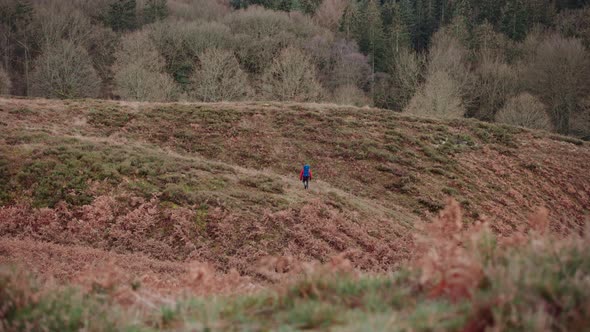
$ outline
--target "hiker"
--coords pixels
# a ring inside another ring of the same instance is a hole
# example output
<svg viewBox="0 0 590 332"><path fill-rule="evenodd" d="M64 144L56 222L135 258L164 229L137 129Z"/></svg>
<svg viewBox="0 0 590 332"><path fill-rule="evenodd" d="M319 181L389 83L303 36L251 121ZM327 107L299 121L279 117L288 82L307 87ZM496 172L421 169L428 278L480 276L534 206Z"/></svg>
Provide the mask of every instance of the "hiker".
<svg viewBox="0 0 590 332"><path fill-rule="evenodd" d="M300 181L302 181L305 189L308 189L309 185L309 182L312 178L312 173L309 164L305 164L302 169L300 173Z"/></svg>

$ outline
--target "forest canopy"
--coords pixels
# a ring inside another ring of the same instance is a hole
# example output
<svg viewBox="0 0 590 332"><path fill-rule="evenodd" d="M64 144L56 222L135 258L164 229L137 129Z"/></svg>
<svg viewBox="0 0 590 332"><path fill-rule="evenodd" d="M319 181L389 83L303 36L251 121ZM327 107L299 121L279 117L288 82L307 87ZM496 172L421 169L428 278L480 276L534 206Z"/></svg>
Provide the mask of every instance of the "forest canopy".
<svg viewBox="0 0 590 332"><path fill-rule="evenodd" d="M71 98L92 97L147 101L215 101L246 100L308 101L373 106L425 116L449 118L466 117L545 129L580 137L590 137L590 4L583 0L367 0L40 0L4 0L0 5L0 93L51 98Z"/></svg>

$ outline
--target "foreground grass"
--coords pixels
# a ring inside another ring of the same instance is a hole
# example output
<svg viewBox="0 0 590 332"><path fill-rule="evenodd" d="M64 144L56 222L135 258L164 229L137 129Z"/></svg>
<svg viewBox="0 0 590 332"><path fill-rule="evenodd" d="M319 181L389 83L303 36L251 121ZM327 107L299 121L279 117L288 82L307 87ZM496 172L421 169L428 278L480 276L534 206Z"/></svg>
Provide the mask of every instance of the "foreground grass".
<svg viewBox="0 0 590 332"><path fill-rule="evenodd" d="M310 329L349 331L481 331L491 327L505 331L583 331L590 326L590 241L576 236L566 239L556 239L548 236L522 235L516 244L498 246L498 238L489 232L481 232L471 244L464 243L470 257L440 257L440 261L448 263L438 274L425 276L426 267L406 269L390 274L363 275L341 266L322 266L292 282L273 290L238 296L189 298L155 308L139 310L137 304L120 306L110 292L100 288L84 292L72 289L46 292L36 288L33 281L14 270L4 269L0 275L0 313L5 330L98 331L207 330L273 330L286 331Z"/></svg>

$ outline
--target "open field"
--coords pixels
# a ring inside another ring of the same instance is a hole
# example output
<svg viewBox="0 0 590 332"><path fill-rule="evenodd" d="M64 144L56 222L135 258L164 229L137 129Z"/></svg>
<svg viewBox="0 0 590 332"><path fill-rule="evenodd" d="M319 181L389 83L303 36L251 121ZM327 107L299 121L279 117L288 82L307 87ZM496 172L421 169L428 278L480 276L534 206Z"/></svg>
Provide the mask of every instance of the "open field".
<svg viewBox="0 0 590 332"><path fill-rule="evenodd" d="M451 330L480 331L492 326L500 330L577 330L588 325L590 316L588 219L590 215L589 143L545 132L468 120L441 121L402 115L387 110L316 104L263 103L137 103L91 100L0 99L0 286L0 313L8 329L20 330L26 324L49 324L59 330L149 329L198 330L340 329L345 330ZM303 162L311 163L314 175L310 191L304 191L297 178ZM88 317L104 315L100 323L88 323Z"/></svg>

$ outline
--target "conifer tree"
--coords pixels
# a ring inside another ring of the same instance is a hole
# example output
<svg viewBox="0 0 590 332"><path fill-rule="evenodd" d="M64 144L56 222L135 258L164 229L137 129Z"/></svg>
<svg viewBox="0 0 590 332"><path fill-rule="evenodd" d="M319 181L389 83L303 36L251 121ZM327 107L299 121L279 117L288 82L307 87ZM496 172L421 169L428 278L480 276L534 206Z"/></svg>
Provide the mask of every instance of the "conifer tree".
<svg viewBox="0 0 590 332"><path fill-rule="evenodd" d="M516 40L523 40L526 36L528 28L526 8L523 0L507 0L507 1L502 11L501 26L501 31L505 34L510 38Z"/></svg>
<svg viewBox="0 0 590 332"><path fill-rule="evenodd" d="M117 0L110 5L105 17L103 19L107 25L111 27L115 31L126 31L135 29L137 27L136 6L136 0Z"/></svg>

